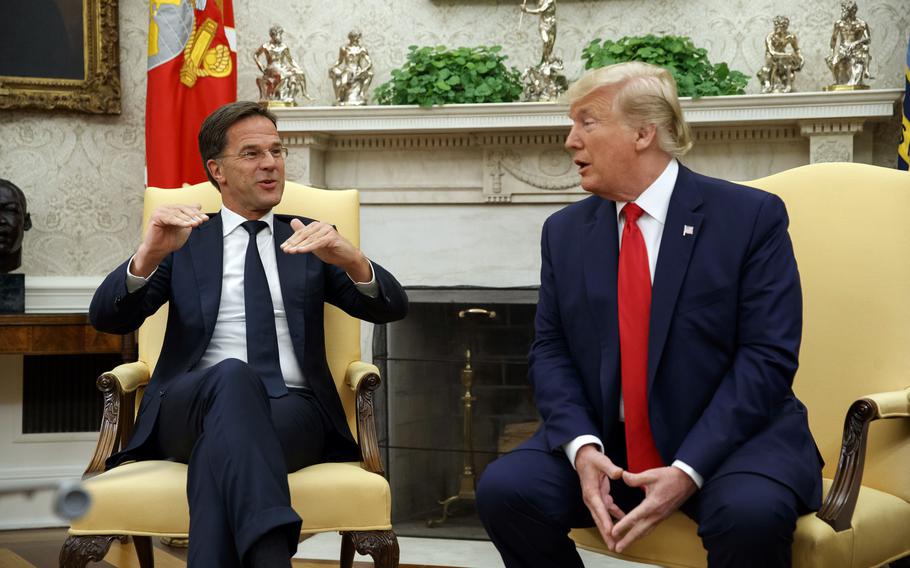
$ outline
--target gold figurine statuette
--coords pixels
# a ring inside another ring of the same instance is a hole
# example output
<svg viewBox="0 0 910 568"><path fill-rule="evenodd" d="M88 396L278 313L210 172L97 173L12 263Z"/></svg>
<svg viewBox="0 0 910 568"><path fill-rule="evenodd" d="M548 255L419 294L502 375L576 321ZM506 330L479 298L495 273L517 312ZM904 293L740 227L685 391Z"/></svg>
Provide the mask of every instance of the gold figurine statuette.
<svg viewBox="0 0 910 568"><path fill-rule="evenodd" d="M256 79L260 94L260 102L266 103L270 106L295 106L297 95L309 100L304 71L295 61L288 46L283 43L283 28L279 25L274 25L269 29L270 40L259 47L253 54L253 58L262 75Z"/></svg>
<svg viewBox="0 0 910 568"><path fill-rule="evenodd" d="M800 52L796 35L788 30L789 24L789 18L782 16L776 16L773 20L774 31L767 35L765 42L765 64L757 74L760 81L762 93L788 93L792 91L796 72L803 68L804 59ZM787 51L788 45L792 51Z"/></svg>
<svg viewBox="0 0 910 568"><path fill-rule="evenodd" d="M854 90L869 89L868 85L864 83L864 79L873 79L868 68L871 60L870 47L870 31L867 23L856 17L857 5L853 0L842 1L842 14L840 19L835 22L830 44L830 53L826 60L827 65L833 74L834 83L825 90Z"/></svg>
<svg viewBox="0 0 910 568"><path fill-rule="evenodd" d="M536 8L529 8L524 0L521 6L521 12L519 20L521 26L521 18L525 13L539 15L538 32L543 45L540 62L526 69L522 76L523 86L522 100L533 101L549 102L556 101L567 88L567 81L563 74L563 63L561 59L553 56L553 49L555 44L557 28L556 11L557 5L556 0L538 0Z"/></svg>
<svg viewBox="0 0 910 568"><path fill-rule="evenodd" d="M526 13L539 15L538 31L543 44L541 59L541 63L550 61L555 43L557 29L556 12L556 0L538 0L536 8L528 8L526 0L522 4L521 8L522 14Z"/></svg>
<svg viewBox="0 0 910 568"><path fill-rule="evenodd" d="M337 62L330 68L329 75L334 89L336 106L360 106L368 104L367 92L373 77L373 63L367 49L360 45L361 33L355 29L348 33L348 43L340 48Z"/></svg>
<svg viewBox="0 0 910 568"><path fill-rule="evenodd" d="M562 60L555 57L550 60L527 68L522 76L523 87L522 100L526 101L547 102L556 102L567 89L567 81L562 72L564 68Z"/></svg>

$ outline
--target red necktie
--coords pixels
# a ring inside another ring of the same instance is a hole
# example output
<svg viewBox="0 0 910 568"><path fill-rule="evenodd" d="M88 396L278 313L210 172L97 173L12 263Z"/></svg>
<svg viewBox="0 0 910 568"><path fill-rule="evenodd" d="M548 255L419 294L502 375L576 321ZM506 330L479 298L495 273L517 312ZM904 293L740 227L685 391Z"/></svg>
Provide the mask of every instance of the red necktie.
<svg viewBox="0 0 910 568"><path fill-rule="evenodd" d="M651 296L651 280L647 251L642 234L637 225L637 221L644 211L634 203L628 203L623 209L625 220L620 249L617 287L620 343L622 391L624 410L628 470L634 473L664 465L653 439L648 414L647 378L649 325Z"/></svg>

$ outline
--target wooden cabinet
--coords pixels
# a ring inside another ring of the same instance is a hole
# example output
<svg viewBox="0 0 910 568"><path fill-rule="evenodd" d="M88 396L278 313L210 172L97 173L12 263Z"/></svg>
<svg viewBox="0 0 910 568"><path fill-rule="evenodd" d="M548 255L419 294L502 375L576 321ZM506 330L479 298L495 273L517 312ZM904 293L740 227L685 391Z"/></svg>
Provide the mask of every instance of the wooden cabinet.
<svg viewBox="0 0 910 568"><path fill-rule="evenodd" d="M135 342L134 333L122 336L98 332L90 325L87 314L13 314L0 316L0 354L54 355L59 354L104 353L120 353L125 360L135 360Z"/></svg>

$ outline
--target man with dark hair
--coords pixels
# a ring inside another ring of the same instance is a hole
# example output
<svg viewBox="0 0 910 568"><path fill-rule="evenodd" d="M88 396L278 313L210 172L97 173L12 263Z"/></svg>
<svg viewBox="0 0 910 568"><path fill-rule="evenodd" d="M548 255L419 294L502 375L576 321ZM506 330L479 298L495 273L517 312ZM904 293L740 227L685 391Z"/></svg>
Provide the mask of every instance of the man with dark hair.
<svg viewBox="0 0 910 568"><path fill-rule="evenodd" d="M27 205L24 193L20 188L8 180L0 179L0 274L9 272L21 266L21 247L23 239L23 233L31 228L31 220L27 210Z"/></svg>
<svg viewBox="0 0 910 568"><path fill-rule="evenodd" d="M222 106L207 117L200 128L198 143L204 169L210 182L220 191L220 185L213 175L208 166L208 161L219 158L227 143L228 130L236 123L244 119L260 116L266 118L277 128L277 119L274 114L265 107L257 103L244 101Z"/></svg>
<svg viewBox="0 0 910 568"><path fill-rule="evenodd" d="M358 448L352 437L326 361L323 331L323 302L334 304L353 316L379 323L401 319L407 312L407 297L398 282L326 223L272 213L284 192L286 148L281 145L274 115L252 102L235 102L219 108L204 121L199 134L199 146L208 177L222 193L222 212L209 216L197 205L170 205L154 210L137 253L107 276L92 300L89 316L98 330L122 334L136 329L166 301L170 306L162 353L143 397L134 435L125 449L108 460L108 468L133 459L173 459L189 464L187 489L190 509L189 567L288 567L297 546L301 521L291 507L286 474L319 462L358 459Z"/></svg>

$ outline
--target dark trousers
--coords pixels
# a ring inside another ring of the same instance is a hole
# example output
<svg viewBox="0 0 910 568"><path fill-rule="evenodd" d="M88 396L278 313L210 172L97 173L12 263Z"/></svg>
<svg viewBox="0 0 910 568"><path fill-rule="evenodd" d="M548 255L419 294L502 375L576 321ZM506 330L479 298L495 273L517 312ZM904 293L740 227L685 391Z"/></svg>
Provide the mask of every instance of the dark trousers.
<svg viewBox="0 0 910 568"><path fill-rule="evenodd" d="M568 533L569 529L594 526L593 520L583 501L577 474L564 454L519 449L499 458L487 467L477 486L477 506L484 525L508 568L557 567L561 568L582 567L582 562ZM713 568L765 568L790 566L792 540L798 515L807 512L793 491L772 479L756 474L736 473L709 480L681 509L698 523L698 532L708 553L708 565ZM614 482L610 490L620 508L628 512L644 498L642 490L630 488L621 482Z"/></svg>
<svg viewBox="0 0 910 568"><path fill-rule="evenodd" d="M287 474L323 460L327 432L333 428L310 391L292 391L282 398L270 399L260 379L245 362L230 358L208 369L191 372L173 381L162 398L155 433L150 439L152 458L170 459L189 464L187 489L190 515L188 567L239 567L253 543L268 532L277 529L286 534L289 556L296 551L302 519L291 509Z"/></svg>

